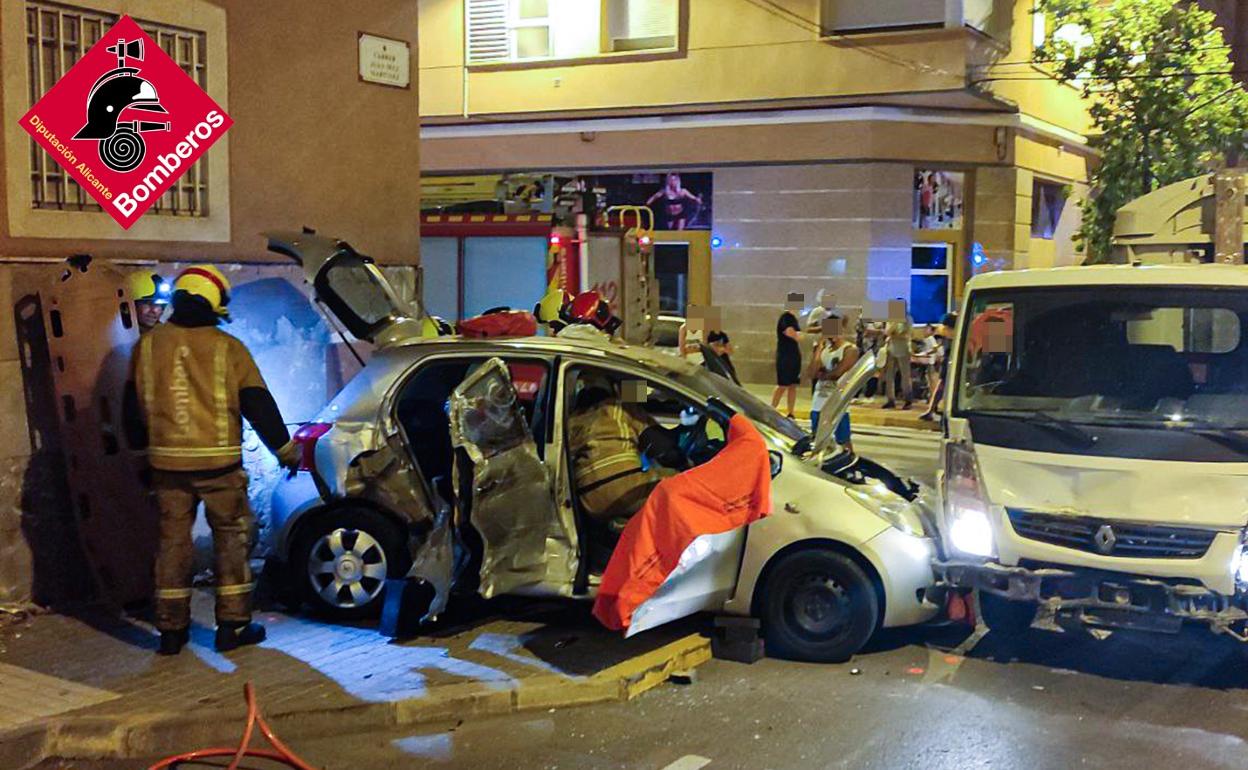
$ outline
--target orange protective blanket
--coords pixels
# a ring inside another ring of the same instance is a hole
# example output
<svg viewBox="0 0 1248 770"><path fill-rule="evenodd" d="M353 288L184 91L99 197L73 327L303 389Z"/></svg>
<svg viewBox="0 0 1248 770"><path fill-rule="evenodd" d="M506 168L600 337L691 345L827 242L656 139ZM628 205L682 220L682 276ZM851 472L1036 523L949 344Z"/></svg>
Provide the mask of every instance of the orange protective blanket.
<svg viewBox="0 0 1248 770"><path fill-rule="evenodd" d="M629 627L634 610L649 598L676 567L683 552L698 536L725 532L746 525L770 513L770 462L764 439L745 416L736 415L731 419L726 444L711 461L662 481L625 528L604 572L592 613L606 627L617 631Z"/></svg>

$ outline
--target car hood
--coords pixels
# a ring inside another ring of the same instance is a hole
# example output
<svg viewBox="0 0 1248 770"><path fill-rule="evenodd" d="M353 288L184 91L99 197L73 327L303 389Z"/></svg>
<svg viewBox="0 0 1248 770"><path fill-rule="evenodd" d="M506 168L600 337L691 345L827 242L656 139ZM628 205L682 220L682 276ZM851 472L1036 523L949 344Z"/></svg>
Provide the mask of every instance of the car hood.
<svg viewBox="0 0 1248 770"><path fill-rule="evenodd" d="M975 449L986 493L992 503L1011 508L1136 521L1238 529L1248 523L1248 463L1179 462L1063 455L1002 448L976 444Z"/></svg>

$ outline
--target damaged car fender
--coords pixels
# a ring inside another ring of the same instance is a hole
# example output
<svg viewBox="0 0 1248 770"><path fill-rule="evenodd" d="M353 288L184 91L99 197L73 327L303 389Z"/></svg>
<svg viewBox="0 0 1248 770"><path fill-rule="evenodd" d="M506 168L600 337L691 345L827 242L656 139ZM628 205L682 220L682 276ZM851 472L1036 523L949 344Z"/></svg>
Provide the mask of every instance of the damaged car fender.
<svg viewBox="0 0 1248 770"><path fill-rule="evenodd" d="M904 532L866 507L850 495L858 489L848 483L835 486L842 494L829 493L828 476L816 468L800 462L786 463L786 471L777 478L773 487L773 515L749 526L746 548L735 592L724 609L731 614L750 614L761 591L766 590L765 582L768 566L785 554L801 548L828 548L853 551L872 568L885 593L883 627L891 627L923 622L935 614L937 607L918 598L932 583L931 560L933 553L932 541L921 533L917 535Z"/></svg>

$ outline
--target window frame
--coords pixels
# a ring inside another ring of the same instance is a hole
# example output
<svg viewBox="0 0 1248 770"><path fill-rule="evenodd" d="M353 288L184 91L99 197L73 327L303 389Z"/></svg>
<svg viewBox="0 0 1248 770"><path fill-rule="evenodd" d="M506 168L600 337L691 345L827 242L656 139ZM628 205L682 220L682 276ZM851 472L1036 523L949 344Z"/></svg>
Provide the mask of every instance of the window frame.
<svg viewBox="0 0 1248 770"><path fill-rule="evenodd" d="M688 52L689 10L690 0L676 0L676 16L675 47L632 51L604 51L609 42L605 19L607 0L600 0L599 54L584 56L497 60L473 62L468 59L470 31L467 14L467 3L464 4L464 18L463 65L468 72L495 72L591 65L595 64L640 62L687 58ZM512 7L509 3L508 14L508 26L510 31L513 14ZM509 44L509 49L514 53L514 44ZM553 51L554 40L552 31L551 46ZM547 15L547 23L551 17Z"/></svg>

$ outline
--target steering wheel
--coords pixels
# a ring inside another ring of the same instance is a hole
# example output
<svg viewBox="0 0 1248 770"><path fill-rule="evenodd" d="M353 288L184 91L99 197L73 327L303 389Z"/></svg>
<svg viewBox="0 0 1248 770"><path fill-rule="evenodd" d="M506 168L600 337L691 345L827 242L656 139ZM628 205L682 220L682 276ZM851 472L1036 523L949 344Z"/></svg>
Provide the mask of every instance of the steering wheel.
<svg viewBox="0 0 1248 770"><path fill-rule="evenodd" d="M691 467L696 467L708 461L716 455L725 444L723 440L710 438L706 430L711 416L707 413L703 413L696 424L691 429L691 442L686 452L686 457Z"/></svg>

